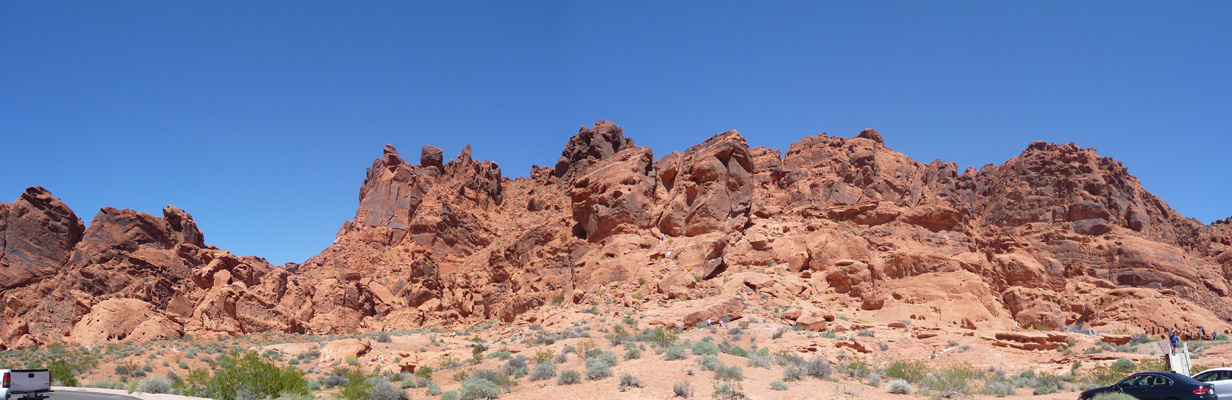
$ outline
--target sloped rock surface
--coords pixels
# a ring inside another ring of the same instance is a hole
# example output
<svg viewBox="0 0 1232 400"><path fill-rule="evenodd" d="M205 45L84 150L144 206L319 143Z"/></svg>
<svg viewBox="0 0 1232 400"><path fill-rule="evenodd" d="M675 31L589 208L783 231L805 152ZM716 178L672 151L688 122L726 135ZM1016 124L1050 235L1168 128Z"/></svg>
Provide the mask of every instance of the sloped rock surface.
<svg viewBox="0 0 1232 400"><path fill-rule="evenodd" d="M54 274L68 258L73 247L80 239L84 231L82 221L63 202L41 187L30 187L12 205L0 203L0 267L0 290L11 288Z"/></svg>
<svg viewBox="0 0 1232 400"><path fill-rule="evenodd" d="M658 218L658 227L660 231L673 236L695 236L711 232L729 232L742 229L748 220L751 205L754 182L752 158L745 140L735 131L728 131L692 147L682 154L666 156L658 161L655 167L658 172L660 189L665 194L662 198L663 211Z"/></svg>
<svg viewBox="0 0 1232 400"><path fill-rule="evenodd" d="M653 155L648 148L630 148L613 155L610 159L591 168L573 182L571 195L573 214L586 238L597 243L613 233L636 232L653 226L652 209L654 205L655 183Z"/></svg>

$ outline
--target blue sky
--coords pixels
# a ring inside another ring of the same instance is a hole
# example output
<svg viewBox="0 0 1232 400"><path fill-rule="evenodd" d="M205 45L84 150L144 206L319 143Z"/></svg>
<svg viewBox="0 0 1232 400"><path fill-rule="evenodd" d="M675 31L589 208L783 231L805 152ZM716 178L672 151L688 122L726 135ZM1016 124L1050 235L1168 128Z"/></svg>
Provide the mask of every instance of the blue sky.
<svg viewBox="0 0 1232 400"><path fill-rule="evenodd" d="M267 257L271 262L302 261L329 245L342 222L353 217L365 169L388 142L413 161L424 143L441 147L450 158L471 142L476 158L495 160L507 177L527 176L532 164L552 165L576 127L609 118L658 156L677 151L729 129L738 129L752 145L781 149L806 136L822 133L852 137L865 127L878 128L890 147L925 162L940 158L963 167L1005 162L1033 141L1074 142L1120 160L1151 190L1184 214L1206 223L1232 215L1232 157L1232 3L1226 2L600 2L41 2L3 1L0 12L0 201L13 202L27 186L44 185L88 222L101 206L128 208L157 215L167 203L192 213L209 242L236 253Z"/></svg>

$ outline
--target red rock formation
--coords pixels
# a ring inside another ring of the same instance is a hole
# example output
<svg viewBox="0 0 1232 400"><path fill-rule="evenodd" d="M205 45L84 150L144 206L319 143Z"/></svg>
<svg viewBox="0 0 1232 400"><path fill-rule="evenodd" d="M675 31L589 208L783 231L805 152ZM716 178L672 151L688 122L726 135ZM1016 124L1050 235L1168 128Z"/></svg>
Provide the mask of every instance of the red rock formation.
<svg viewBox="0 0 1232 400"><path fill-rule="evenodd" d="M664 233L675 236L695 236L711 232L730 232L742 229L748 221L754 183L752 158L745 140L735 131L727 131L690 148L683 154L670 154L657 161L655 167L658 172L660 189L664 194L661 201L663 210L658 219L658 228Z"/></svg>
<svg viewBox="0 0 1232 400"><path fill-rule="evenodd" d="M496 163L473 161L469 146L447 163L438 148L424 145L418 164L408 163L388 144L362 183L355 219L343 224L333 245L301 264L274 267L258 257L240 257L208 245L189 213L168 205L161 217L105 207L86 228L69 208L42 188L30 188L13 204L0 203L0 349L60 342L96 343L183 335L230 335L264 331L331 333L477 323L484 320L536 321L554 308L601 303L642 313L648 324L690 326L706 319L739 318L746 308L783 307L782 321L815 330L856 328L835 318L831 304L811 300L818 296L900 320L996 332L1027 326L1159 332L1166 329L1232 331L1232 222L1204 225L1184 217L1144 190L1124 166L1087 148L1036 142L1007 163L959 173L951 162L920 163L889 148L879 131L867 129L850 139L821 134L798 141L782 157L776 149L750 148L734 130L655 161L649 148L638 148L614 123L603 120L571 137L554 169L535 167L531 179L505 179ZM1054 349L1057 339L1002 335L996 344L1024 349Z"/></svg>
<svg viewBox="0 0 1232 400"><path fill-rule="evenodd" d="M23 285L47 276L53 275L68 258L73 247L80 239L84 230L83 222L62 202L42 187L30 187L12 205L0 203L0 290Z"/></svg>

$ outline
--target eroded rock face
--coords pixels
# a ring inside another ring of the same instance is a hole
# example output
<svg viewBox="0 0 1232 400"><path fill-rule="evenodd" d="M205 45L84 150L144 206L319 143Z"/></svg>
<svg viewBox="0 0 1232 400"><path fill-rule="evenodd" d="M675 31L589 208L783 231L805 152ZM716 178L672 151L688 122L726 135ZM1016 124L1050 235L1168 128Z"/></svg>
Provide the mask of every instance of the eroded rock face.
<svg viewBox="0 0 1232 400"><path fill-rule="evenodd" d="M48 191L40 187L30 187L12 204L0 204L0 249L0 290L26 284L40 278L52 275L66 262L74 245L80 240L84 230L82 222L71 209Z"/></svg>
<svg viewBox="0 0 1232 400"><path fill-rule="evenodd" d="M602 120L595 123L592 128L581 127L576 135L570 138L555 166L553 174L563 182L570 182L574 176L581 174L590 166L599 161L605 160L626 149L635 148L636 146L632 139L625 137L621 128L610 121Z"/></svg>
<svg viewBox="0 0 1232 400"><path fill-rule="evenodd" d="M653 155L648 148L632 148L621 151L605 161L592 167L574 180L571 192L573 215L585 237L592 242L599 242L611 234L626 232L636 232L653 226L652 214L655 186Z"/></svg>
<svg viewBox="0 0 1232 400"><path fill-rule="evenodd" d="M747 222L750 214L754 183L752 158L745 140L734 130L713 137L679 155L674 154L666 156L657 162L660 191L664 193L661 201L663 209L659 216L657 225L660 231L673 236L695 236L711 232L730 232L742 229Z"/></svg>

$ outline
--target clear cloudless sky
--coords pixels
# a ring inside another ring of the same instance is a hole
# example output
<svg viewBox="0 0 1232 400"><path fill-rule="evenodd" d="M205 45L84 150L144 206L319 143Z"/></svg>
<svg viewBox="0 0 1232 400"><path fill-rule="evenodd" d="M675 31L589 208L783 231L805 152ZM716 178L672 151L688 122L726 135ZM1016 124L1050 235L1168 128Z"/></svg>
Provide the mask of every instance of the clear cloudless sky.
<svg viewBox="0 0 1232 400"><path fill-rule="evenodd" d="M354 216L364 172L388 142L414 163L423 144L437 145L451 158L470 142L476 158L497 161L506 177L528 176L532 164L553 165L569 137L581 126L606 118L660 156L734 128L751 144L784 150L803 137L823 133L851 137L867 126L880 130L888 146L924 162L940 159L965 167L1004 163L1035 140L1080 144L1122 161L1146 187L1185 215L1207 223L1232 214L1232 2L914 1L627 2L401 1L0 1L0 201L13 202L27 186L44 186L66 202L88 224L100 207L111 206L156 214L168 203L192 213L210 243L240 254L261 255L276 264L302 261L329 245L341 224Z"/></svg>

